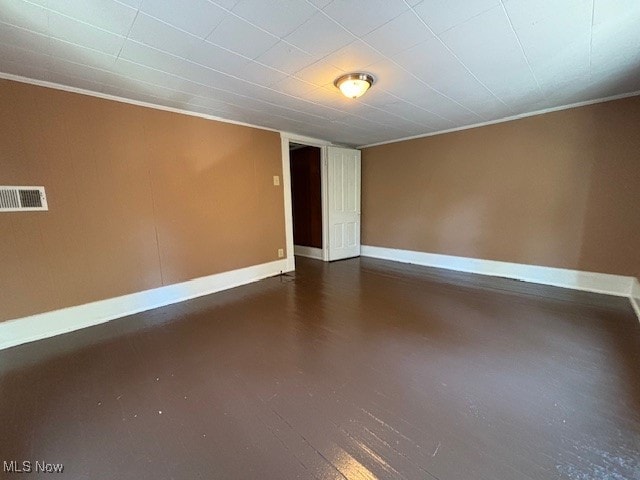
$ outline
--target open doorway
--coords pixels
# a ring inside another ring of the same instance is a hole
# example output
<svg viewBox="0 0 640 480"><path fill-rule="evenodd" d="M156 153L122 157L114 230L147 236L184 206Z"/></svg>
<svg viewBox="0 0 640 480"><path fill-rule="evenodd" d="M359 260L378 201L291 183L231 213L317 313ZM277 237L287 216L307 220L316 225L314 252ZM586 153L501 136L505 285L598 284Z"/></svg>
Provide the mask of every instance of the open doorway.
<svg viewBox="0 0 640 480"><path fill-rule="evenodd" d="M361 158L360 151L336 146L328 142L288 133L281 133L284 198L287 272L295 270L295 255L302 255L327 261L333 261L360 256L360 206ZM294 190L292 177L300 175L302 180L295 178L296 184L302 185L300 194ZM296 160L304 159L306 155L310 156L305 166L301 164L295 165ZM300 225L297 229L294 241L294 216ZM320 204L320 222L318 222L318 200ZM319 166L319 196L317 175ZM318 241L318 230L322 241ZM293 195L298 197L294 204Z"/></svg>
<svg viewBox="0 0 640 480"><path fill-rule="evenodd" d="M323 260L323 229L322 206L322 152L320 147L305 145L298 143L290 142L289 147L291 191L293 222L294 253L293 254Z"/></svg>

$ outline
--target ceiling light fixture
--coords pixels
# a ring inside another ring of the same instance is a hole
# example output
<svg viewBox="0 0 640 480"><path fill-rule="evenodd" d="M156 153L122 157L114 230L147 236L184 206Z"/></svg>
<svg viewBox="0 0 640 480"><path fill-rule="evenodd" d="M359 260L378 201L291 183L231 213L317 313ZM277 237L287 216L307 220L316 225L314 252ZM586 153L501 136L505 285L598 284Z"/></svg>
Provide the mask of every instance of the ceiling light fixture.
<svg viewBox="0 0 640 480"><path fill-rule="evenodd" d="M364 73L349 73L337 78L334 82L334 84L346 97L355 99L363 95L373 84L375 80L372 75Z"/></svg>

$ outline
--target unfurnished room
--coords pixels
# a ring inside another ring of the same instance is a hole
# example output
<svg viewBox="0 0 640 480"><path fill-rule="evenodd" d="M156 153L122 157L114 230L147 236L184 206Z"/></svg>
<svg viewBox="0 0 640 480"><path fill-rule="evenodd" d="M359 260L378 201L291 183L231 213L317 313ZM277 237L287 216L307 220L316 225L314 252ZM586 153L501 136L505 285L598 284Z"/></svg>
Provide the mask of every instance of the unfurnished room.
<svg viewBox="0 0 640 480"><path fill-rule="evenodd" d="M0 0L0 478L136 479L499 480L640 480L640 0Z"/></svg>

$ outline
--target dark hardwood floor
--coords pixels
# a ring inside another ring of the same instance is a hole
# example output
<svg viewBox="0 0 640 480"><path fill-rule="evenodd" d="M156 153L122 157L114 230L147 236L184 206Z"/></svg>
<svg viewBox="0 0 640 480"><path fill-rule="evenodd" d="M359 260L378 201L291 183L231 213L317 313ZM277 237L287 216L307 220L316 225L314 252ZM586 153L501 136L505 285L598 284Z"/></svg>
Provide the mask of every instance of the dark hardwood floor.
<svg viewBox="0 0 640 480"><path fill-rule="evenodd" d="M47 474L46 478L103 479L368 479L508 480L531 479L609 480L640 479L640 325L626 299L399 264L363 258L329 264L300 258L296 275L276 277L233 290L113 321L99 326L0 352L0 461L41 461L64 464L64 475ZM19 474L1 473L1 478L21 478Z"/></svg>

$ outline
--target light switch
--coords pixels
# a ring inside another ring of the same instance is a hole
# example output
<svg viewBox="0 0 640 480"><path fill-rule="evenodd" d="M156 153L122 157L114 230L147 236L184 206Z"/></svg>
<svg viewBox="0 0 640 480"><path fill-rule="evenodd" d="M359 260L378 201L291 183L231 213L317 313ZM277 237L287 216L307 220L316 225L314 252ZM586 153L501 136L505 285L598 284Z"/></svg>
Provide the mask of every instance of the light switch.
<svg viewBox="0 0 640 480"><path fill-rule="evenodd" d="M279 258L283 258L284 256L284 249L278 249L278 256Z"/></svg>
<svg viewBox="0 0 640 480"><path fill-rule="evenodd" d="M279 186L280 184L280 180L279 176L275 175L277 176L273 176L273 182L274 186Z"/></svg>

